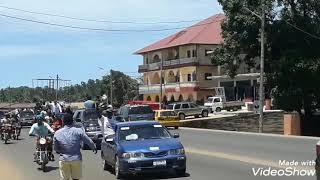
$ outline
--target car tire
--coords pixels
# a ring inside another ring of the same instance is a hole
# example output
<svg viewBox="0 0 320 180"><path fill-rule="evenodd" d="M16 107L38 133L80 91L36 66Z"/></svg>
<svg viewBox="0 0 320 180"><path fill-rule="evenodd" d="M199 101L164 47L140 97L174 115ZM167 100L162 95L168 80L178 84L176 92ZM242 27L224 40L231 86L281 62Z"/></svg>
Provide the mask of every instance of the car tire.
<svg viewBox="0 0 320 180"><path fill-rule="evenodd" d="M116 179L122 179L123 178L123 174L121 172L119 168L119 159L117 155L115 159L114 173L116 177Z"/></svg>
<svg viewBox="0 0 320 180"><path fill-rule="evenodd" d="M186 168L182 168L184 169L180 169L176 170L176 174L180 177L184 177L186 173Z"/></svg>
<svg viewBox="0 0 320 180"><path fill-rule="evenodd" d="M181 120L185 120L185 114L181 113L179 115L179 119Z"/></svg>
<svg viewBox="0 0 320 180"><path fill-rule="evenodd" d="M217 107L215 111L217 112L221 112L221 108L219 107Z"/></svg>
<svg viewBox="0 0 320 180"><path fill-rule="evenodd" d="M201 116L204 117L208 117L208 113L209 115L208 111L204 110L203 112L202 110Z"/></svg>

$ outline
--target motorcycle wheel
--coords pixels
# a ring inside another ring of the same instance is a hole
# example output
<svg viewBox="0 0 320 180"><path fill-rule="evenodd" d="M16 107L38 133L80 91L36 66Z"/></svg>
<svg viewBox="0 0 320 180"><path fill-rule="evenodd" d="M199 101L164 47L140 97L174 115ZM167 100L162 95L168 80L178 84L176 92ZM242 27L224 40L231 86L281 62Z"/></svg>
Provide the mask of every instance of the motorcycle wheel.
<svg viewBox="0 0 320 180"><path fill-rule="evenodd" d="M43 172L46 172L46 165L48 161L47 157L48 159L48 156L44 153L42 154L41 155L41 162L42 160L41 164L41 168Z"/></svg>
<svg viewBox="0 0 320 180"><path fill-rule="evenodd" d="M7 144L8 142L8 137L6 136L4 140L4 144Z"/></svg>
<svg viewBox="0 0 320 180"><path fill-rule="evenodd" d="M42 163L41 166L42 171L45 172L46 172L46 164L44 163Z"/></svg>

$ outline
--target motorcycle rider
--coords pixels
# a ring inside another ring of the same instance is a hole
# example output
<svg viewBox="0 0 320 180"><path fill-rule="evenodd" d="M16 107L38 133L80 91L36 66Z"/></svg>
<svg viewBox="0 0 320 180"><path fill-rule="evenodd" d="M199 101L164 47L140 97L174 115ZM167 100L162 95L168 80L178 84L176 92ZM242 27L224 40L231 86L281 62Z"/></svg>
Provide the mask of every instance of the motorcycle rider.
<svg viewBox="0 0 320 180"><path fill-rule="evenodd" d="M9 117L11 117L9 113L5 115L5 117L0 120L0 125L1 135L1 139L3 139L2 132L3 127L8 126L12 127L10 126L12 126L11 122L11 118Z"/></svg>
<svg viewBox="0 0 320 180"><path fill-rule="evenodd" d="M12 122L12 127L15 129L17 129L17 135L20 136L22 127L21 124L21 122L19 120L19 114L16 113L12 115L14 116L11 118Z"/></svg>
<svg viewBox="0 0 320 180"><path fill-rule="evenodd" d="M48 147L47 149L49 157L49 160L54 161L54 156L52 152L52 138L49 137L49 132L52 134L54 134L54 130L45 122L44 123L44 119L43 115L37 115L36 118L36 123L34 123L31 127L30 131L29 132L29 136L47 137L48 143ZM36 145L37 147L38 150L38 141ZM36 159L36 153L35 155L35 161Z"/></svg>

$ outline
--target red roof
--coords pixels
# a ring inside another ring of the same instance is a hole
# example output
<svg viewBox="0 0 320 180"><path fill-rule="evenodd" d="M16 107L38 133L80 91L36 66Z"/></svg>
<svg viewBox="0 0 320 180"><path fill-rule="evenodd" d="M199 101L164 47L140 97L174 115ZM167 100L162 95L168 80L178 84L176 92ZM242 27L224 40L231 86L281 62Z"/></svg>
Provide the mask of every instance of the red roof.
<svg viewBox="0 0 320 180"><path fill-rule="evenodd" d="M224 14L217 14L202 21L179 32L159 41L144 48L136 52L136 54L141 54L152 51L172 47L189 44L220 44L224 41L223 40L221 33L222 32L221 25L222 21L226 18Z"/></svg>

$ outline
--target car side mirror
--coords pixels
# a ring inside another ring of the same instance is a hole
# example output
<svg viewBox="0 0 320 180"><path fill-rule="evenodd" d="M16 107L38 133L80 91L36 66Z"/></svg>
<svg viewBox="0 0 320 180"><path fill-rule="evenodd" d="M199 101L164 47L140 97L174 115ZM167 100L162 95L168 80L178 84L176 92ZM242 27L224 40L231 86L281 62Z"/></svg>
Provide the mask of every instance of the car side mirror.
<svg viewBox="0 0 320 180"><path fill-rule="evenodd" d="M179 138L180 137L179 133L174 133L173 136L173 138Z"/></svg>

